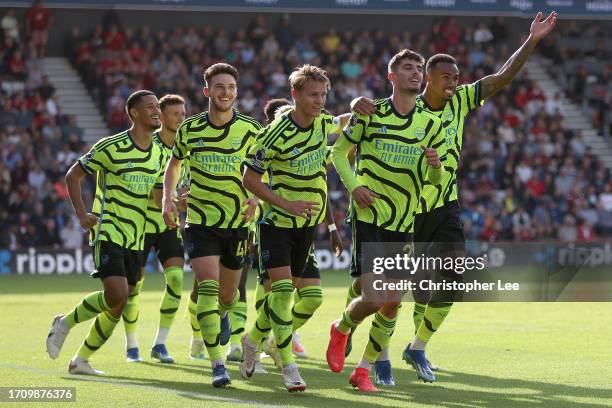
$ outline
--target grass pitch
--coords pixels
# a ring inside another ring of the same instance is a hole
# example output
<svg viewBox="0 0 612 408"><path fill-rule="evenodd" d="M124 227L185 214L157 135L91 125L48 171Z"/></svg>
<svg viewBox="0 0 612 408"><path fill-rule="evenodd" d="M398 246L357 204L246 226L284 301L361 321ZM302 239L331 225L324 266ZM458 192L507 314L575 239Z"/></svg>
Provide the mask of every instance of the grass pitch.
<svg viewBox="0 0 612 408"><path fill-rule="evenodd" d="M438 382L431 384L417 383L415 372L400 359L402 349L413 336L412 304L405 304L391 344L392 361L397 385L374 395L358 394L347 382L350 372L358 360L365 344L369 322L361 326L354 337L354 351L348 359L343 373L334 374L327 367L325 356L330 322L338 317L344 305L348 276L345 272L323 271L324 302L311 321L299 331L310 358L297 361L308 388L304 394L289 395L284 389L281 377L268 358L262 361L271 374L256 375L249 382L241 379L236 364L227 364L233 380L233 387L218 390L211 387L209 361L195 362L188 359L188 347L191 334L186 308L189 287L194 277L186 273L182 305L168 340L168 349L178 363L171 365L154 364L148 357L157 326L159 304L163 288L161 274L147 274L142 294L138 334L143 363L126 363L124 356L125 342L122 324L118 325L111 339L92 359L92 364L107 373L104 377L71 376L67 372L68 362L82 342L89 328L90 322L77 325L71 332L58 359L50 360L45 351L45 338L54 315L67 312L88 293L100 289L100 283L85 276L0 276L0 387L76 387L77 403L43 403L37 402L12 404L0 402L0 406L165 407L227 407L240 406L339 407L366 408L382 406L465 407L612 407L612 303L458 303L428 347L428 357L445 370L436 374ZM249 328L253 321L254 273L249 282Z"/></svg>

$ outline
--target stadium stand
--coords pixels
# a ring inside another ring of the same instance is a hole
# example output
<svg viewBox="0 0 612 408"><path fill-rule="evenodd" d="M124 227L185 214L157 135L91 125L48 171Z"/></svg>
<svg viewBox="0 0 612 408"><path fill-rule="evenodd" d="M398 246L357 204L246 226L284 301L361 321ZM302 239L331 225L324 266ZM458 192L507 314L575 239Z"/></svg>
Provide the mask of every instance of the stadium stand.
<svg viewBox="0 0 612 408"><path fill-rule="evenodd" d="M428 56L438 52L448 52L456 57L462 71L461 82L470 82L495 71L509 56L516 44L507 44L511 27L501 17L472 27L454 19L434 20L430 32L409 32L390 34L380 31L329 31L317 33L297 33L292 30L289 16L282 18L276 26L272 26L259 14L247 28L232 32L208 28L182 27L164 31L146 27L124 27L118 18L106 18L89 33L85 27L75 27L65 39L64 52L78 71L113 132L129 126L123 108L125 99L134 89L147 88L159 94L178 93L186 97L188 114L205 109L201 75L203 68L222 59L237 66L241 74L238 109L263 121L261 110L266 100L275 97L287 97L287 73L297 65L311 63L325 67L332 81L332 89L328 96L328 108L335 113L347 111L350 100L358 96L386 96L391 91L385 77L387 61L397 49L409 47ZM459 183L466 230L469 240L533 240L554 239L587 241L612 234L612 184L609 170L592 154L580 132L566 127L556 98L548 98L526 75L522 75L509 88L492 98L470 118L465 133ZM36 59L29 54L27 46L6 33L3 40L12 47L3 52L2 121L13 120L12 132L2 131L0 222L12 245L22 245L30 239L27 224L42 225L23 218L36 213L35 204L51 202L41 210L48 215L51 207L56 208L58 228L69 225L61 174L67 164L83 151L77 132L53 101L42 75L30 72L27 79L21 65L36 67ZM595 62L587 67L597 80L586 85L582 65L574 64L567 58L588 61L588 57L571 48L571 41L563 48L553 39L542 44L538 52L548 59L563 61L564 88L574 101L595 109L594 124L603 123L601 102L609 99L610 92L602 94L600 88L608 86L609 69ZM348 227L342 225L349 199L335 172L330 171L328 179L337 222L349 239ZM590 40L590 50L598 61L608 61L609 44ZM571 34L572 27L568 25L555 38ZM603 29L594 29L591 38L602 38ZM605 96L597 105L593 105L594 94ZM323 240L327 230L322 226L318 238ZM19 82L25 83L22 90L10 87Z"/></svg>
<svg viewBox="0 0 612 408"><path fill-rule="evenodd" d="M83 246L85 235L73 217L64 181L65 170L88 148L81 141L83 130L76 125L75 118L63 114L55 93L55 88L43 73L41 59L47 34L44 22L37 25L35 21L36 10L27 13L26 28L22 26L10 9L1 19L0 76L1 87L0 94L0 247L14 249L38 246L73 248ZM87 194L91 203L91 186ZM48 19L47 13L43 11L43 18Z"/></svg>

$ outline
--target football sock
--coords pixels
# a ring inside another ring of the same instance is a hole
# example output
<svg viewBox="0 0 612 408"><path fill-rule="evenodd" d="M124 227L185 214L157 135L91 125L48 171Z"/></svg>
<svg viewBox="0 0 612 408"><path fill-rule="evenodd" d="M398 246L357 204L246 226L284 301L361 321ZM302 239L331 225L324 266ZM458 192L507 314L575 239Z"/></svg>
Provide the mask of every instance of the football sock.
<svg viewBox="0 0 612 408"><path fill-rule="evenodd" d="M291 311L292 295L294 289L291 279L282 279L272 283L272 289L268 298L270 319L271 325L279 353L284 366L295 361L294 359L291 346L293 329L292 324L292 315Z"/></svg>
<svg viewBox="0 0 612 408"><path fill-rule="evenodd" d="M337 328L341 333L348 334L361 322L356 322L352 320L349 310L345 310L337 326Z"/></svg>
<svg viewBox="0 0 612 408"><path fill-rule="evenodd" d="M81 347L77 352L77 356L87 361L110 337L114 329L119 321L119 317L114 317L107 311L99 314L90 328L90 331Z"/></svg>
<svg viewBox="0 0 612 408"><path fill-rule="evenodd" d="M448 302L429 302L426 308L423 319L416 333L416 339L418 339L425 343L429 341L432 336L439 328L451 310L452 303Z"/></svg>
<svg viewBox="0 0 612 408"><path fill-rule="evenodd" d="M313 315L317 309L321 306L323 298L321 286L307 286L300 289L296 289L294 295L294 305L292 309L293 327L293 331L295 331L304 325Z"/></svg>
<svg viewBox="0 0 612 408"><path fill-rule="evenodd" d="M101 313L110 310L105 300L103 291L97 291L99 292L94 292L88 295L71 311L62 319L68 329L70 329L78 323L91 319Z"/></svg>
<svg viewBox="0 0 612 408"><path fill-rule="evenodd" d="M230 339L230 344L240 344L241 338L244 332L247 318L247 306L246 302L242 301L238 301L231 311L229 313L232 331Z"/></svg>
<svg viewBox="0 0 612 408"><path fill-rule="evenodd" d="M423 320L424 312L425 314L426 305L424 304L419 303L415 302L414 304L413 319L414 324L414 328L415 334L418 329L420 325Z"/></svg>
<svg viewBox="0 0 612 408"><path fill-rule="evenodd" d="M220 331L220 318L218 306L218 301L219 283L214 280L204 280L198 283L197 318L200 326L201 334L208 352L209 357L212 361L222 359L222 350L219 339Z"/></svg>
<svg viewBox="0 0 612 408"><path fill-rule="evenodd" d="M201 336L201 332L197 316L197 303L195 302L190 298L189 301L188 309L192 334L194 338L197 338Z"/></svg>
<svg viewBox="0 0 612 408"><path fill-rule="evenodd" d="M138 343L136 337L136 330L139 313L140 294L144 281L144 277L142 277L134 286L128 298L128 300L122 312L122 320L123 320L126 337L126 348L128 349L138 347Z"/></svg>
<svg viewBox="0 0 612 408"><path fill-rule="evenodd" d="M262 342L265 339L269 336L271 329L270 315L269 300L269 294L263 294L265 295L261 300L261 305L258 310L258 314L254 325L250 332L248 337L250 341L254 344L259 346Z"/></svg>
<svg viewBox="0 0 612 408"><path fill-rule="evenodd" d="M176 266L172 266L165 269L166 288L160 305L160 316L159 327L168 329L171 327L180 305L182 289L183 289L183 268ZM155 344L163 344L156 340Z"/></svg>
<svg viewBox="0 0 612 408"><path fill-rule="evenodd" d="M361 294L360 290L356 290L357 283L357 279L355 279L351 284L349 287L347 295L346 302L345 306L348 306L352 301L354 299L360 296Z"/></svg>
<svg viewBox="0 0 612 408"><path fill-rule="evenodd" d="M235 294L232 300L229 304L225 304L221 299L218 300L218 304L219 312L220 316L223 317L234 308L237 303L238 303L240 295L238 290L236 290Z"/></svg>
<svg viewBox="0 0 612 408"><path fill-rule="evenodd" d="M364 352L363 357L366 360L372 363L377 360L378 355L383 349L387 348L390 342L390 339L394 331L397 317L391 318L385 316L380 311L374 314L369 334L369 339Z"/></svg>

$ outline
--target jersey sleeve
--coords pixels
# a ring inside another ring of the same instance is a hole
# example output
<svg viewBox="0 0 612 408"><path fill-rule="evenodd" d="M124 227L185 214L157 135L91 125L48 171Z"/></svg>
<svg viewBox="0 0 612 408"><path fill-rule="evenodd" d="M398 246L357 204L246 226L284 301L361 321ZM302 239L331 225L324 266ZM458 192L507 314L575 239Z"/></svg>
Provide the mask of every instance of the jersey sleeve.
<svg viewBox="0 0 612 408"><path fill-rule="evenodd" d="M265 127L257 136L255 142L251 147L244 163L247 167L258 173L263 174L269 169L270 165L276 154L280 150L277 144L282 142L282 137L275 137L270 135L272 129L269 127Z"/></svg>
<svg viewBox="0 0 612 408"><path fill-rule="evenodd" d="M187 142L187 127L184 123L177 132L175 143L173 148L172 153L175 158L179 160L184 160L189 153L189 148Z"/></svg>
<svg viewBox="0 0 612 408"><path fill-rule="evenodd" d="M107 171L111 164L110 154L108 152L108 145L105 139L102 139L91 148L89 152L80 158L78 162L83 169L88 175L98 171Z"/></svg>
<svg viewBox="0 0 612 408"><path fill-rule="evenodd" d="M463 111L467 113L483 105L484 101L481 97L481 85L480 81L476 81L476 82L459 87L460 96L463 107Z"/></svg>
<svg viewBox="0 0 612 408"><path fill-rule="evenodd" d="M347 140L355 144L358 144L365 133L365 131L370 122L371 117L353 112L348 122L343 131L343 134Z"/></svg>
<svg viewBox="0 0 612 408"><path fill-rule="evenodd" d="M430 132L431 132L428 147L436 149L437 151L440 162L440 167L437 169L428 166L427 178L434 184L441 183L442 175L445 170L445 165L447 158L447 147L444 129L441 120L436 117L432 117L433 123Z"/></svg>

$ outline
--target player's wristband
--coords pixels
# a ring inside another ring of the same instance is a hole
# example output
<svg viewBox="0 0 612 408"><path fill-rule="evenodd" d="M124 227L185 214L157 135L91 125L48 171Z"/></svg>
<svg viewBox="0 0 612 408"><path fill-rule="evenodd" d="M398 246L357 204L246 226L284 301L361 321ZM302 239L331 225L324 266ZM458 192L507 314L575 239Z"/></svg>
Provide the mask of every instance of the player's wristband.
<svg viewBox="0 0 612 408"><path fill-rule="evenodd" d="M337 231L337 228L335 224L330 224L332 225L328 225L328 229L330 233L334 231Z"/></svg>

